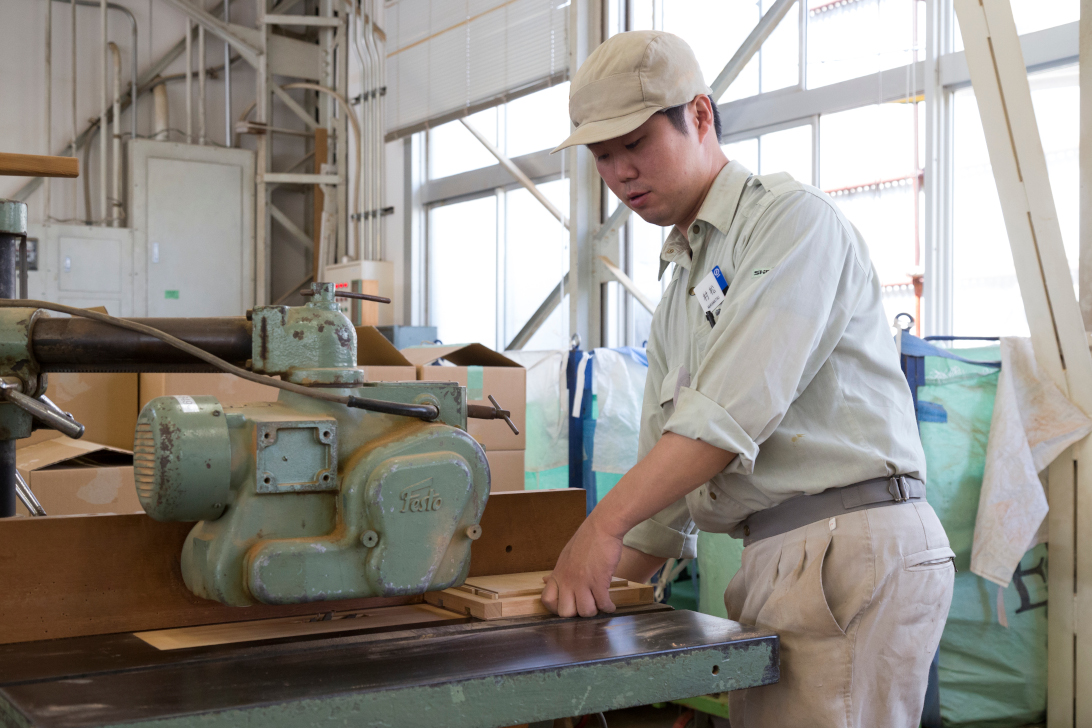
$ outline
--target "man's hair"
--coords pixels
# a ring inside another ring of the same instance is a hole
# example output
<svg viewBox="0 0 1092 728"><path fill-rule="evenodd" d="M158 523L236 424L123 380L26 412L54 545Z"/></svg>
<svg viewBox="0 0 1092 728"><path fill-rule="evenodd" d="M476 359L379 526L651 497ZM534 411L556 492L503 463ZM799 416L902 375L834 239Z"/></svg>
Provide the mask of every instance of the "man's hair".
<svg viewBox="0 0 1092 728"><path fill-rule="evenodd" d="M675 129L680 133L684 135L688 134L688 125L686 119L685 110L686 104L665 109L656 113L661 113L665 115ZM716 103L709 97L712 108L714 124L714 128L718 142L720 141L722 134L722 125L718 107Z"/></svg>

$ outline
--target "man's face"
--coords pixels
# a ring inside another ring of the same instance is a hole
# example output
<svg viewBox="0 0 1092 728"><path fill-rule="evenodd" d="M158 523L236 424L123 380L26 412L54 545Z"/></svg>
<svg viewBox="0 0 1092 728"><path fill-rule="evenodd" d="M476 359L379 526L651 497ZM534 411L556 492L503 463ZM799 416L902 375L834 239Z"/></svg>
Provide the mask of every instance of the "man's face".
<svg viewBox="0 0 1092 728"><path fill-rule="evenodd" d="M688 133L684 134L675 129L665 114L657 113L630 134L588 146L596 160L597 170L613 193L646 221L662 226L686 223L688 216L703 193L705 181L701 173L701 150L692 110L687 106Z"/></svg>

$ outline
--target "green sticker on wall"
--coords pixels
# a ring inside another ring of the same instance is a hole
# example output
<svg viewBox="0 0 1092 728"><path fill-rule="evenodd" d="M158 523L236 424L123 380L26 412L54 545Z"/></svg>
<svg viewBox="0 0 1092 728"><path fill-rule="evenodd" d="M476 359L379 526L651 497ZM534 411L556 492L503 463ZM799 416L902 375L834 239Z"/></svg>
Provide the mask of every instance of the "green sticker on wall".
<svg viewBox="0 0 1092 728"><path fill-rule="evenodd" d="M166 299L180 299L179 290L165 290L164 295Z"/></svg>

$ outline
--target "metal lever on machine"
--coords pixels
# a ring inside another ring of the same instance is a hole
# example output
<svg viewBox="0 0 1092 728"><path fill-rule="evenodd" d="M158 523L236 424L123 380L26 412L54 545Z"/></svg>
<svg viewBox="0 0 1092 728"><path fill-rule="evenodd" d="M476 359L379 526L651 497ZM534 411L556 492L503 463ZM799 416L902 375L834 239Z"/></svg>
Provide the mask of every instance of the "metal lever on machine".
<svg viewBox="0 0 1092 728"><path fill-rule="evenodd" d="M335 291L335 298L351 298L387 304L391 303L391 299L384 297L348 291ZM299 292L300 295L306 297L315 295L315 291L308 289L304 289Z"/></svg>
<svg viewBox="0 0 1092 728"><path fill-rule="evenodd" d="M503 419L514 433L518 435L519 431L510 417L511 412L502 408L492 395L487 396L493 406L467 404L467 416L471 418L480 419Z"/></svg>
<svg viewBox="0 0 1092 728"><path fill-rule="evenodd" d="M16 495L30 514L32 516L47 516L46 512L20 473L16 469L15 473L16 483Z"/></svg>
<svg viewBox="0 0 1092 728"><path fill-rule="evenodd" d="M50 427L73 439L79 439L84 433L85 427L63 412L51 402L47 405L39 400L24 394L18 389L21 385L20 381L13 377L2 377L0 381L0 395L5 400L22 409Z"/></svg>

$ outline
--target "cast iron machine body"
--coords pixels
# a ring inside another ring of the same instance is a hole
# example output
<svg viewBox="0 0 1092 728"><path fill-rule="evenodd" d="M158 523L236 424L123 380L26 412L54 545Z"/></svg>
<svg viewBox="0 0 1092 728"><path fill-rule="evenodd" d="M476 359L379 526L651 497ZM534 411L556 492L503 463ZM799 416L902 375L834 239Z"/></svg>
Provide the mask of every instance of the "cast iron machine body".
<svg viewBox="0 0 1092 728"><path fill-rule="evenodd" d="M312 284L310 301L301 307L273 306L256 308L247 318L138 320L192 343L232 364L297 385L296 391L281 390L277 401L227 407L211 396L157 397L146 404L138 417L134 445L134 470L138 496L147 514L161 521L197 522L186 540L181 557L184 582L197 595L230 605L283 604L364 597L412 595L457 585L467 577L471 543L480 535L479 523L489 492L489 469L483 449L466 433L467 416L501 417L508 414L498 408L482 413L467 405L465 389L454 382L369 383L357 363L357 332L335 302L333 284ZM41 405L49 371L215 371L207 364L158 340L95 320L51 318L45 310L7 306L0 309L0 396L0 440L28 437L40 415L11 394Z"/></svg>

